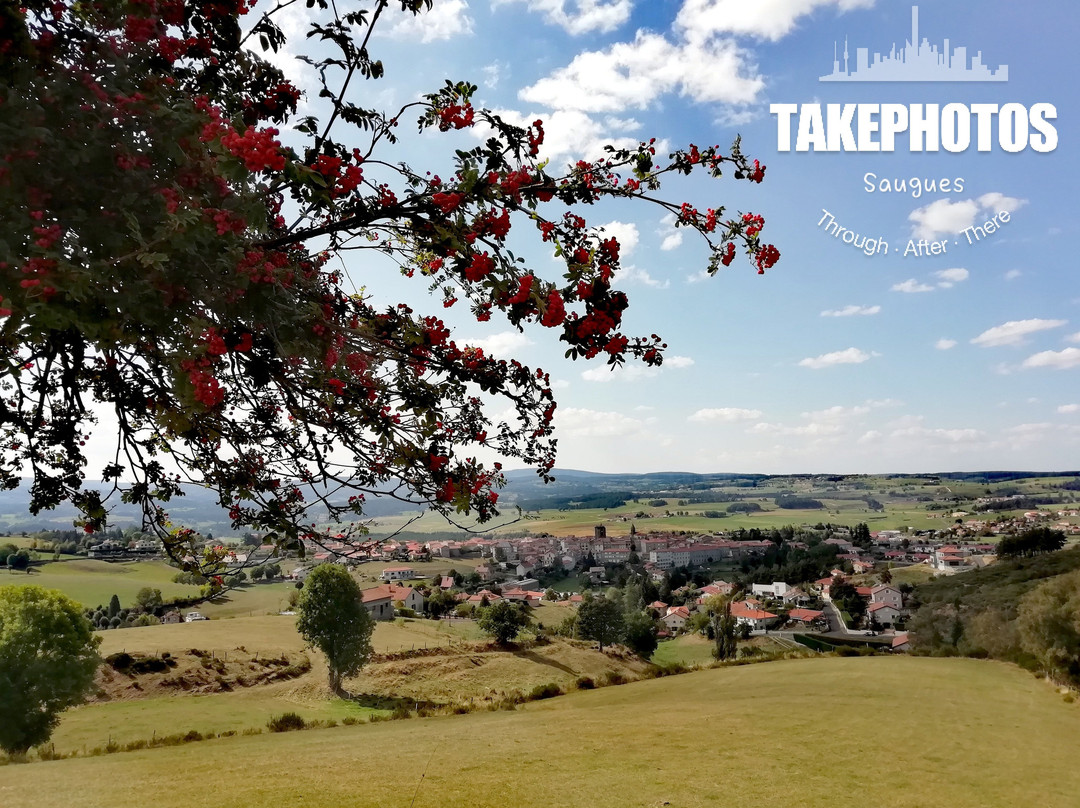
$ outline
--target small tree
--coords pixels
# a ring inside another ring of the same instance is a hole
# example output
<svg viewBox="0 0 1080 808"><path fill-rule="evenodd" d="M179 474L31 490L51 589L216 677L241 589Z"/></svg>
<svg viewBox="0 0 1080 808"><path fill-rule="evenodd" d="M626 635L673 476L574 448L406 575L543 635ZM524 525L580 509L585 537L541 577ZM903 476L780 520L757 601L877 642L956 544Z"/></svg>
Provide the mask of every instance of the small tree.
<svg viewBox="0 0 1080 808"><path fill-rule="evenodd" d="M425 602L425 609L428 615L433 618L438 618L453 610L457 603L456 598L450 593L437 589L429 595Z"/></svg>
<svg viewBox="0 0 1080 808"><path fill-rule="evenodd" d="M636 611L627 615L625 619L625 641L627 646L643 659L649 659L656 650L658 643L657 637L658 629L656 622L644 611Z"/></svg>
<svg viewBox="0 0 1080 808"><path fill-rule="evenodd" d="M477 622L480 629L491 636L501 645L505 645L514 640L522 630L528 627L531 622L530 618L523 608L506 600L500 600L490 606L482 609Z"/></svg>
<svg viewBox="0 0 1080 808"><path fill-rule="evenodd" d="M107 616L110 618L117 616L120 612L121 606L118 595L114 593L110 599L107 612Z"/></svg>
<svg viewBox="0 0 1080 808"><path fill-rule="evenodd" d="M342 693L342 678L356 675L370 658L372 651L370 639L375 624L363 604L360 587L344 568L335 564L324 564L315 568L307 577L297 603L299 614L297 623L298 631L311 646L325 654L329 671L329 686L334 693Z"/></svg>
<svg viewBox="0 0 1080 808"><path fill-rule="evenodd" d="M602 652L605 646L622 641L625 635L625 622L621 604L605 597L586 598L578 609L578 634L584 639L597 641Z"/></svg>
<svg viewBox="0 0 1080 808"><path fill-rule="evenodd" d="M0 747L11 754L23 754L31 747L47 741L56 725L61 711L80 702L92 685L99 658L96 650L100 641L79 605L61 593L34 586L17 586L0 588Z"/></svg>
<svg viewBox="0 0 1080 808"><path fill-rule="evenodd" d="M706 601L706 608L710 618L713 638L715 642L713 656L719 660L731 659L735 657L737 650L738 627L736 618L731 613L731 598L720 596L713 596Z"/></svg>
<svg viewBox="0 0 1080 808"><path fill-rule="evenodd" d="M152 612L161 607L163 603L162 593L158 588L144 587L137 592L135 598L135 602L137 606L145 612Z"/></svg>
<svg viewBox="0 0 1080 808"><path fill-rule="evenodd" d="M28 551L24 549L8 556L7 563L10 570L17 571L29 571L30 556Z"/></svg>

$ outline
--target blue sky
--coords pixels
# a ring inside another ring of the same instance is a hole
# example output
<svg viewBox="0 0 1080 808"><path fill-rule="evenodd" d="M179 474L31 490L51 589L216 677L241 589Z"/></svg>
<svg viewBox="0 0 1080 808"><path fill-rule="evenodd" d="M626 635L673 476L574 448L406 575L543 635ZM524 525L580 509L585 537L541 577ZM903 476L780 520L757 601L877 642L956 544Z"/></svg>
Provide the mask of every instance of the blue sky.
<svg viewBox="0 0 1080 808"><path fill-rule="evenodd" d="M386 79L362 86L358 103L388 108L405 103L451 79L479 84L478 102L516 121L545 119L547 156L556 161L596 155L601 145L655 137L671 147L728 143L741 133L745 151L769 166L764 184L685 180L667 193L703 208L720 203L766 216L765 236L783 252L780 264L763 277L740 261L713 279L703 278L705 246L688 234L681 240L655 209L606 204L584 211L591 224L606 226L624 241L623 289L631 296L625 331L661 334L671 346L662 370L568 362L549 331L514 332L505 323L459 323L455 337L547 369L557 381L560 466L598 471L907 472L1001 468L1060 469L1080 467L1080 285L1076 274L1078 134L1075 43L1069 38L1076 3L937 0L920 4L920 37L982 51L985 64L1010 66L1008 83L823 83L837 42L883 52L903 44L911 28L911 3L881 0L436 0L433 11L415 20L397 15L383 20L372 50L386 65ZM1059 142L1052 152L1021 151L909 153L904 135L892 153L778 152L777 121L770 104L1054 104ZM352 280L387 302L423 292L381 268L348 258ZM881 179L962 180L963 192L866 192L865 173ZM818 226L825 209L845 228L889 242L890 254L869 257ZM444 171L450 138L406 141L401 155L415 166ZM999 231L970 246L958 231L1005 210L1011 218ZM921 257L901 254L911 237L946 241L945 254ZM536 241L521 250L542 273L558 269Z"/></svg>

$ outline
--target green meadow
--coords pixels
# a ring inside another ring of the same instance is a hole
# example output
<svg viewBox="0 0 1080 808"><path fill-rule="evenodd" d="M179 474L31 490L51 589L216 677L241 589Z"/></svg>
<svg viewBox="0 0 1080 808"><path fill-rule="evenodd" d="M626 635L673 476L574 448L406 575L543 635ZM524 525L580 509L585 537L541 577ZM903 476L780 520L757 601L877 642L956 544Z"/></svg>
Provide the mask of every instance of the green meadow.
<svg viewBox="0 0 1080 808"><path fill-rule="evenodd" d="M0 804L8 808L102 808L148 801L158 808L258 808L280 804L319 808L397 808L590 806L595 808L795 805L801 808L863 808L870 803L899 808L1074 808L1080 789L1080 705L1066 703L1050 685L1016 668L993 662L961 659L871 657L803 659L710 670L572 694L501 711L212 740L163 749L0 767Z"/></svg>
<svg viewBox="0 0 1080 808"><path fill-rule="evenodd" d="M198 586L173 583L172 578L178 570L158 561L134 561L114 562L81 558L77 560L49 562L31 568L31 574L0 571L0 586L26 584L30 583L63 592L86 607L106 606L113 594L117 595L123 607L134 606L136 592L147 586L160 589L164 597L190 597L198 594Z"/></svg>

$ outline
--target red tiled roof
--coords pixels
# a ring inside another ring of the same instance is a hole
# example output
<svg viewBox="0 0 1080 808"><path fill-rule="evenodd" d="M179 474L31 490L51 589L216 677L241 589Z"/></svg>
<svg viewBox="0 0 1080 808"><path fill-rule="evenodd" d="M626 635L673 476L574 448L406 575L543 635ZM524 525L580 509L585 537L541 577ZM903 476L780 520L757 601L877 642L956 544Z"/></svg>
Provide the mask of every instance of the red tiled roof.
<svg viewBox="0 0 1080 808"><path fill-rule="evenodd" d="M800 608L790 610L788 616L792 619L798 620L804 622L810 622L821 617L824 612L815 610Z"/></svg>
<svg viewBox="0 0 1080 808"><path fill-rule="evenodd" d="M740 602L731 603L731 614L736 617L740 617L753 620L765 620L777 617L777 615L759 609L755 609L744 602Z"/></svg>

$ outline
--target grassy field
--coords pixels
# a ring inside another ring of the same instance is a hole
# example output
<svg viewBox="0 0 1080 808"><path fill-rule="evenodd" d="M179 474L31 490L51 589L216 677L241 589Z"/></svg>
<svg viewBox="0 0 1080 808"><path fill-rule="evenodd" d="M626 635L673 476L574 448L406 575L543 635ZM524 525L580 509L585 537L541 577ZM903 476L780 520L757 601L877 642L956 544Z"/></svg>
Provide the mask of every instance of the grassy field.
<svg viewBox="0 0 1080 808"><path fill-rule="evenodd" d="M680 664L688 666L707 664L713 661L713 654L714 642L698 634L684 634L671 639L660 642L651 659L654 664L664 666L675 664Z"/></svg>
<svg viewBox="0 0 1080 808"><path fill-rule="evenodd" d="M306 653L313 662L312 671L298 679L223 693L157 696L90 704L65 712L54 739L57 749L69 751L106 745L110 740L120 743L195 730L205 734L263 727L270 716L293 710L308 720L339 720L349 715L362 716L378 711L347 701L326 698L326 670L319 653L307 650L295 627L294 616L263 616L172 625L162 625L102 632L101 656L121 651L136 654L161 654L164 650L178 656L193 648L222 655L241 647L264 656L287 654L294 658ZM439 621L410 620L378 623L371 642L377 654L469 643L484 637L472 620Z"/></svg>
<svg viewBox="0 0 1080 808"><path fill-rule="evenodd" d="M597 807L798 805L802 808L864 808L868 799L895 808L1009 808L1019 805L1074 808L1080 788L1080 706L1066 703L1046 684L1013 667L973 659L877 658L807 659L713 670L585 692L527 705L514 712L489 712L285 734L227 738L172 748L0 768L0 803L7 808L94 808L130 804L134 794L160 808L218 808L224 800L236 808L286 804L317 808L395 808L447 806L544 808L587 805Z"/></svg>
<svg viewBox="0 0 1080 808"><path fill-rule="evenodd" d="M296 630L296 617L273 615L132 628L99 632L102 638L101 655L119 652L158 654L164 651L174 652L194 648L211 651L224 651L241 646L251 651L260 651L267 654L301 652L306 645ZM449 642L478 640L484 637L473 621L456 619L451 621L409 620L377 623L371 643L376 653L390 653L417 647L445 645Z"/></svg>
<svg viewBox="0 0 1080 808"><path fill-rule="evenodd" d="M139 589L148 586L160 589L164 597L189 597L198 594L198 587L173 583L171 579L178 571L160 561L111 562L91 559L81 559L72 561L49 562L34 568L32 574L0 572L0 586L30 583L61 591L87 607L106 606L114 593L118 596L123 607L132 606Z"/></svg>

